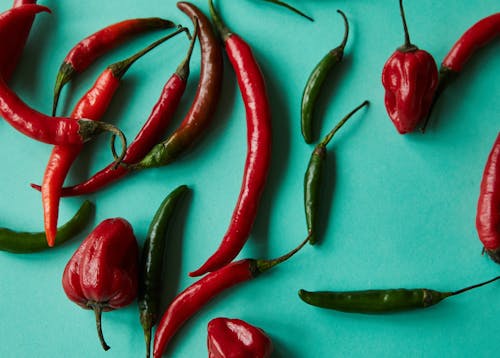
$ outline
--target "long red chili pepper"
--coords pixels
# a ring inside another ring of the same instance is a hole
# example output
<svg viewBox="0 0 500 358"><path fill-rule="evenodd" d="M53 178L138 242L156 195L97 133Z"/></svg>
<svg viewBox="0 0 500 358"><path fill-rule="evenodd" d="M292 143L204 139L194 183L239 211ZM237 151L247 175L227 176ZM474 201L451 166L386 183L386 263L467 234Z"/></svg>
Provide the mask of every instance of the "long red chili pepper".
<svg viewBox="0 0 500 358"><path fill-rule="evenodd" d="M41 187L45 229L47 241L49 246L53 246L55 242L61 189L70 167L81 151L83 145L75 145L67 146L59 145L54 147L48 162ZM80 100L77 104L71 116L76 119L85 118L89 118L93 120L99 120L104 114L111 100L119 86L120 80L133 63L160 44L186 29L182 28L177 31L157 41L146 48L125 60L116 63L107 67L103 73L101 74L92 87Z"/></svg>
<svg viewBox="0 0 500 358"><path fill-rule="evenodd" d="M0 74L5 81L9 81L21 56L33 22L35 14L42 12L50 12L50 8L34 4L37 1L15 1L12 8L0 14L0 36L1 40L0 47Z"/></svg>
<svg viewBox="0 0 500 358"><path fill-rule="evenodd" d="M15 29L13 29L8 37L2 37L2 47L5 55L5 57L0 56L0 73L7 82L9 81L21 57L31 29L35 16L33 15L29 15L15 22ZM26 5L36 4L36 0L15 0L13 4L13 8L17 8Z"/></svg>
<svg viewBox="0 0 500 358"><path fill-rule="evenodd" d="M488 254L495 262L500 263L500 132L494 144L487 161L482 178L477 209L476 224L476 228L480 239L484 246L485 250Z"/></svg>
<svg viewBox="0 0 500 358"><path fill-rule="evenodd" d="M466 31L453 46L444 59L441 64L439 72L439 84L430 110L422 130L424 131L430 118L432 110L437 100L442 93L448 86L459 74L467 62L477 50L486 45L500 35L500 11L480 20Z"/></svg>
<svg viewBox="0 0 500 358"><path fill-rule="evenodd" d="M167 82L164 87L157 102L154 107L148 119L134 139L130 144L122 161L125 164L132 164L143 158L147 153L160 139L173 117L185 90L190 70L189 67L190 58L193 50L194 42L198 33L198 26L196 21L195 29L189 49L188 53L175 72ZM114 182L127 175L130 171L124 166L117 167L113 162L80 184L62 189L61 196L71 196L87 194L94 192ZM39 186L32 184L32 187L39 190Z"/></svg>
<svg viewBox="0 0 500 358"><path fill-rule="evenodd" d="M210 271L216 270L232 261L238 254L248 238L256 215L259 202L267 177L270 164L271 136L271 114L266 92L266 88L263 76L249 46L238 36L232 33L227 29L214 9L212 1L209 0L211 14L214 21L224 42L229 59L235 71L245 106L246 112L248 149L240 195L233 213L229 227L217 251L198 269L188 275L193 276L198 276Z"/></svg>
<svg viewBox="0 0 500 358"><path fill-rule="evenodd" d="M82 72L87 68L98 58L107 52L124 42L131 37L138 34L157 29L171 28L176 26L173 22L158 18L139 18L125 20L108 26L87 37L75 45L66 56L61 65L57 75L54 90L53 115L55 115L61 91L64 85L73 79L77 74Z"/></svg>
<svg viewBox="0 0 500 358"><path fill-rule="evenodd" d="M224 291L236 285L253 279L275 266L285 261L291 257L303 247L308 242L308 238L296 248L287 254L272 260L267 260L245 259L233 262L215 271L211 272L188 287L174 298L167 309L164 313L157 327L154 339L154 349L153 354L154 358L160 358L164 352L170 340L186 321L190 318L214 298Z"/></svg>

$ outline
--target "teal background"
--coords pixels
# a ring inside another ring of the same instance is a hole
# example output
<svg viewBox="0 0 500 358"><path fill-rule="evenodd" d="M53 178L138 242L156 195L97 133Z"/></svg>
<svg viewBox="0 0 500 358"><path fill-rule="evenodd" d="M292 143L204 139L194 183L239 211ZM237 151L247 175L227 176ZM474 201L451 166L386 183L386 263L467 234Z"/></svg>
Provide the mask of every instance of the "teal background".
<svg viewBox="0 0 500 358"><path fill-rule="evenodd" d="M498 40L477 53L440 101L427 134L398 135L385 111L380 77L384 62L404 40L397 1L353 1L289 0L317 20L313 23L261 0L219 1L215 2L228 26L250 43L266 77L273 114L273 140L272 167L252 234L239 257L274 258L291 249L305 237L302 195L303 175L313 146L306 145L300 134L300 103L303 87L312 68L328 50L340 44L344 26L335 9L341 8L349 18L351 32L343 64L330 76L316 112L322 134L366 98L372 105L352 119L331 143L324 197L322 239L317 247L308 246L294 258L265 275L222 294L188 322L171 342L165 354L174 357L206 357L206 326L211 318L223 316L243 319L266 330L275 344L275 357L490 357L498 355L500 284L494 284L451 299L428 310L382 316L353 315L314 308L298 300L297 290L348 290L378 288L415 287L452 290L499 275L499 266L483 255L475 228L475 212L483 166L499 129L500 47ZM88 198L98 206L93 226L106 218L122 216L132 223L138 240L142 244L151 218L165 195L177 186L185 183L192 188L169 238L167 283L163 295L164 308L176 293L195 281L186 274L200 265L219 244L229 222L240 187L246 148L246 129L243 105L230 67L226 60L222 98L213 124L202 142L185 158L167 167L140 172ZM62 247L34 255L0 254L0 357L143 357L144 345L136 304L103 315L103 330L111 350L105 353L98 344L93 313L83 310L67 299L61 287L61 271L86 234ZM13 85L23 99L41 112L50 113L53 81L62 58L77 41L100 28L126 18L159 16L192 26L171 0L65 1L46 0L39 2L52 8L53 15L39 14ZM40 183L51 147L26 138L1 121L2 165L0 172L0 225L23 231L39 231L43 228L40 195L29 187L30 182ZM184 56L188 43L179 36L133 65L104 119L118 125L131 140L147 117L163 85ZM430 52L439 63L460 35L478 20L499 10L498 1L406 0L406 12L413 43ZM106 65L126 57L162 35L158 32L140 37L101 59L63 93L60 109L67 113ZM106 137L87 146L68 177L67 183L79 182L111 161ZM199 68L199 48L195 49L188 88L173 127L181 121L195 92ZM71 217L84 198L68 198L60 203L60 224ZM7 9L12 1L0 0L1 9ZM207 13L206 1L194 1Z"/></svg>

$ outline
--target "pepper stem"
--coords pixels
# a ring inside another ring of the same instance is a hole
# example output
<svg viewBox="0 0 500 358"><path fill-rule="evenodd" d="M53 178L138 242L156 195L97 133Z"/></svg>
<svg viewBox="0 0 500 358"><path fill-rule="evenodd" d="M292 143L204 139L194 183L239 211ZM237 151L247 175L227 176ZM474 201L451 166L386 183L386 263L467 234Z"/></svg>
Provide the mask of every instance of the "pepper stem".
<svg viewBox="0 0 500 358"><path fill-rule="evenodd" d="M450 297L451 296L457 295L470 290L483 286L498 280L500 279L500 276L498 276L494 278L484 282L470 286L466 287L456 291L450 293Z"/></svg>
<svg viewBox="0 0 500 358"><path fill-rule="evenodd" d="M93 303L88 303L87 306L93 310L95 314L96 322L96 326L99 339L102 346L105 351L109 350L110 348L105 341L102 330L101 320L102 312L102 306L101 304L96 302L91 302Z"/></svg>
<svg viewBox="0 0 500 358"><path fill-rule="evenodd" d="M142 50L124 60L120 61L108 66L108 69L112 71L113 75L120 80L127 71L136 61L149 52L164 42L174 37L182 32L188 32L188 28L179 26L177 30L169 35L165 36L154 42Z"/></svg>
<svg viewBox="0 0 500 358"><path fill-rule="evenodd" d="M412 46L410 39L409 33L406 20L403 4L403 0L399 0L400 12L403 24L404 31L405 37L405 42L404 46L407 47L408 47Z"/></svg>
<svg viewBox="0 0 500 358"><path fill-rule="evenodd" d="M189 48L186 56L179 66L178 67L175 72L182 80L186 81L189 75L190 67L189 69L189 64L190 60L194 47L195 42L198 35L199 26L198 19L199 18L195 17L195 23L194 32L192 36Z"/></svg>
<svg viewBox="0 0 500 358"><path fill-rule="evenodd" d="M309 21L314 22L314 19L301 11L298 9L280 0L263 0L283 7L284 7L301 16L309 20Z"/></svg>
<svg viewBox="0 0 500 358"><path fill-rule="evenodd" d="M337 11L343 18L345 27L345 31L344 36L342 42L339 47L342 49L344 49L346 45L348 38L349 30L349 26L347 18L345 14L341 10L337 10Z"/></svg>
<svg viewBox="0 0 500 358"><path fill-rule="evenodd" d="M274 259L268 260L256 260L256 269L258 273L262 273L287 260L294 255L304 247L311 237L307 236L305 240L298 246L294 249L286 254Z"/></svg>
<svg viewBox="0 0 500 358"><path fill-rule="evenodd" d="M363 107L369 104L369 100L365 100L365 101L353 110L348 114L340 121L337 124L324 138L319 144L319 146L326 147L335 134L355 113Z"/></svg>
<svg viewBox="0 0 500 358"><path fill-rule="evenodd" d="M56 114L58 104L62 88L75 76L76 71L70 63L63 62L63 64L61 65L57 75L55 84L54 89L54 94L52 110L52 116L55 116Z"/></svg>
<svg viewBox="0 0 500 358"><path fill-rule="evenodd" d="M211 17L213 22L223 41L225 42L227 38L232 34L223 22L219 15L216 11L214 7L213 2L212 0L209 0L209 9Z"/></svg>
<svg viewBox="0 0 500 358"><path fill-rule="evenodd" d="M114 158L114 162L113 169L116 169L122 161L126 154L127 144L126 138L121 130L114 126L108 123L102 122L95 122L102 124L101 128L106 131L113 133L111 140L111 148L112 154ZM117 136L120 138L122 149L119 156L117 153L115 146L115 137Z"/></svg>

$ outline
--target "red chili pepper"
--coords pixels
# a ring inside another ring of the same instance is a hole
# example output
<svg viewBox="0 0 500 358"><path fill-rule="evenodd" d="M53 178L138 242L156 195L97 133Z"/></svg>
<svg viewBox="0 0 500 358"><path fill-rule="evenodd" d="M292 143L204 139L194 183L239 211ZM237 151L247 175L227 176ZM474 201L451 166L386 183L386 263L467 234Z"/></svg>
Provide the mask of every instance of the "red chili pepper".
<svg viewBox="0 0 500 358"><path fill-rule="evenodd" d="M249 46L238 36L232 33L227 29L214 9L212 1L209 0L211 16L224 42L229 59L235 71L246 109L247 133L247 141L248 149L241 190L229 227L217 251L197 270L188 275L193 276L198 276L210 271L213 271L231 262L238 254L248 238L256 215L259 202L266 181L270 163L271 137L271 114L266 92L266 88L263 76Z"/></svg>
<svg viewBox="0 0 500 358"><path fill-rule="evenodd" d="M47 7L34 4L37 1L15 1L12 8L0 14L0 36L1 40L0 49L0 74L5 81L9 81L21 56L30 31L35 14L42 12L52 12Z"/></svg>
<svg viewBox="0 0 500 358"><path fill-rule="evenodd" d="M160 96L149 117L133 141L128 147L122 163L127 164L132 164L143 158L160 139L171 121L179 104L186 87L187 81L189 74L189 63L195 41L198 31L198 26L195 24L195 31L186 57L165 85ZM62 189L61 196L74 196L92 193L116 181L125 176L130 172L126 166L116 166L113 162L80 184ZM39 190L39 186L32 184L32 187Z"/></svg>
<svg viewBox="0 0 500 358"><path fill-rule="evenodd" d="M61 65L57 75L54 90L53 115L55 115L60 94L63 86L74 78L77 74L82 72L87 68L98 58L124 42L131 37L138 34L157 29L171 28L176 26L173 22L158 18L138 18L125 20L108 26L87 37L75 45L66 56Z"/></svg>
<svg viewBox="0 0 500 358"><path fill-rule="evenodd" d="M477 232L486 252L495 262L500 263L500 133L499 133L487 160L481 183L477 210L476 223Z"/></svg>
<svg viewBox="0 0 500 358"><path fill-rule="evenodd" d="M272 342L263 330L239 319L232 319L219 317L211 320L208 324L208 339L207 339L209 358L226 358L237 357L260 358L270 358L273 350Z"/></svg>
<svg viewBox="0 0 500 358"><path fill-rule="evenodd" d="M9 81L21 57L31 29L34 19L34 14L28 15L23 18L15 22L15 29L11 30L9 36L5 37L2 36L2 51L5 57L0 56L0 73L7 82ZM13 8L17 8L26 5L36 4L36 0L15 0L13 4Z"/></svg>
<svg viewBox="0 0 500 358"><path fill-rule="evenodd" d="M490 42L500 35L500 12L482 19L476 23L465 32L453 46L441 64L439 72L439 83L431 108L432 109L440 95L457 76L461 72L463 67L476 51ZM430 118L431 112L430 110L422 130L424 130Z"/></svg>
<svg viewBox="0 0 500 358"><path fill-rule="evenodd" d="M83 145L74 145L68 146L59 145L54 147L48 162L41 187L45 229L48 245L52 247L55 242L55 238L57 231L57 225L61 188L72 164L81 151ZM77 104L71 116L76 119L87 118L94 120L99 120L104 114L109 104L120 84L120 80L133 63L160 44L186 29L182 28L177 31L157 41L146 48L127 59L108 66L96 81L92 87L80 100ZM113 163L111 167L116 167Z"/></svg>
<svg viewBox="0 0 500 358"><path fill-rule="evenodd" d="M384 66L382 74L382 82L385 89L385 105L389 116L400 134L408 133L413 131L421 121L425 119L429 111L438 83L438 76L437 67L432 55L425 51L420 49L411 43L406 22L402 1L399 1L405 36L405 44L397 49L387 61Z"/></svg>
<svg viewBox="0 0 500 358"><path fill-rule="evenodd" d="M308 242L308 238L296 248L287 254L272 260L265 260L245 259L233 262L215 271L209 273L188 287L174 298L163 315L157 327L154 339L154 350L153 354L154 358L160 358L165 350L170 340L186 321L220 293L236 285L250 280L257 277L260 274L285 261L291 257L303 247Z"/></svg>
<svg viewBox="0 0 500 358"><path fill-rule="evenodd" d="M63 288L68 298L83 308L95 310L96 324L100 341L105 351L110 348L106 343L102 334L101 321L101 313L130 305L137 295L138 275L138 245L131 226L125 219L118 218L104 220L96 227L83 242L70 259L65 268L62 279Z"/></svg>

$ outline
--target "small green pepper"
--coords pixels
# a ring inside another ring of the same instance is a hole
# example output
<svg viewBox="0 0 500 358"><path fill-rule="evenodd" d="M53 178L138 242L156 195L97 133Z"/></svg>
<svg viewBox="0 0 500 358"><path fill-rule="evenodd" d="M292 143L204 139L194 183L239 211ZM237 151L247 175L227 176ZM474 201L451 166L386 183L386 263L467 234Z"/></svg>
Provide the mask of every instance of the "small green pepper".
<svg viewBox="0 0 500 358"><path fill-rule="evenodd" d="M26 232L16 232L12 230L4 228L0 228L0 251L7 251L13 253L32 253L42 251L50 248L47 243L45 232L32 233ZM57 233L54 246L58 246L74 237L82 231L90 221L93 212L94 206L90 201L85 201L74 216L66 223L57 230Z"/></svg>
<svg viewBox="0 0 500 358"><path fill-rule="evenodd" d="M318 96L322 86L325 81L328 74L334 66L342 61L349 32L349 27L347 19L343 11L337 10L343 17L345 25L345 31L343 41L339 46L328 52L316 66L310 75L304 89L301 108L301 126L302 134L306 143L313 143L313 138L312 128L313 124L313 113Z"/></svg>
<svg viewBox="0 0 500 358"><path fill-rule="evenodd" d="M306 221L308 233L309 241L310 244L315 244L317 240L316 235L317 220L320 195L322 174L327 152L326 147L334 135L353 114L363 107L369 104L369 101L365 101L357 107L341 120L315 148L311 155L304 179L304 202Z"/></svg>
<svg viewBox="0 0 500 358"><path fill-rule="evenodd" d="M140 321L144 331L146 346L146 357L150 356L151 335L152 327L157 323L161 293L161 282L166 243L166 234L171 223L174 212L179 201L189 190L185 184L177 188L168 195L161 204L151 222L143 249L141 267L140 285L139 290L138 302L140 317Z"/></svg>
<svg viewBox="0 0 500 358"><path fill-rule="evenodd" d="M311 292L303 290L299 290L299 297L305 302L314 306L346 312L353 313L375 314L397 312L429 307L434 305L449 297L457 295L467 291L490 283L500 279L500 275L490 280L452 292L442 292L425 288L411 289L366 290L362 291L354 291L334 292L336 291Z"/></svg>

